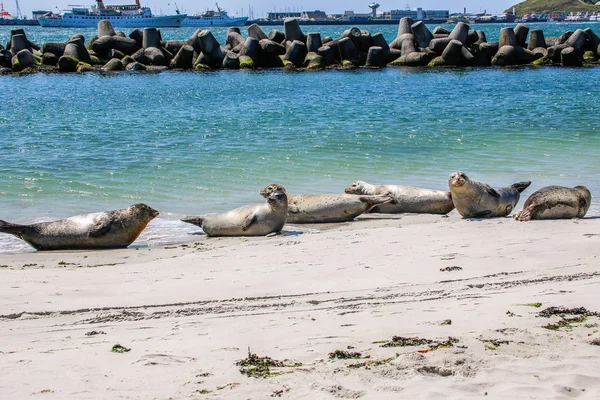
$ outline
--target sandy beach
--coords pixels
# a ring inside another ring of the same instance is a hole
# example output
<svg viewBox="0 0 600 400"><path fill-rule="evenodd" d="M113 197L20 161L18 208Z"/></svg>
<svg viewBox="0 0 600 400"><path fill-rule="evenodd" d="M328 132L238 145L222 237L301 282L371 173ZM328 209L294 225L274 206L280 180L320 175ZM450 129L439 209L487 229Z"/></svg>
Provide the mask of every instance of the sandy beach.
<svg viewBox="0 0 600 400"><path fill-rule="evenodd" d="M536 399L600 398L600 302L600 218L522 223L509 219L463 220L454 211L449 217L414 215L386 217L368 215L353 223L299 228L287 225L283 235L273 237L212 239L194 234L189 243L164 247L92 252L55 252L0 255L0 393L2 398L87 399L110 398L139 399L272 399L479 399L483 398ZM235 365L250 354L271 358L273 365L261 368ZM111 351L117 343L131 351L120 353ZM561 306L572 311L543 310Z"/></svg>

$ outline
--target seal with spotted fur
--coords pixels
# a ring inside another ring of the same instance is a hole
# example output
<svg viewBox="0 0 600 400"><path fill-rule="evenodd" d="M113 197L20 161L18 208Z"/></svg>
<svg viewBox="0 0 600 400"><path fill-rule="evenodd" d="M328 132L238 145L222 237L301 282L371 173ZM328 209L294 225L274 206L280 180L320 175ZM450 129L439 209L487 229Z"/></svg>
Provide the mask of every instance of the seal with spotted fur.
<svg viewBox="0 0 600 400"><path fill-rule="evenodd" d="M583 186L577 186L572 188L557 186L549 186L541 189L532 194L527 200L524 205L523 210L514 215L515 219L521 221L552 219L560 219L583 218L587 212L591 204L591 194L587 187Z"/></svg>
<svg viewBox="0 0 600 400"><path fill-rule="evenodd" d="M257 204L244 206L225 213L199 216L189 216L182 219L182 221L200 226L207 235L215 237L220 236L264 236L274 233L280 232L285 225L288 207L288 199L284 188L280 190L275 190L267 196L267 202L262 204Z"/></svg>
<svg viewBox="0 0 600 400"><path fill-rule="evenodd" d="M460 215L465 218L481 218L504 217L510 214L520 199L520 193L524 191L531 183L531 181L516 183L508 187L494 189L485 183L469 179L464 172L459 171L450 175L449 180L449 186L453 202Z"/></svg>
<svg viewBox="0 0 600 400"><path fill-rule="evenodd" d="M0 232L11 234L23 240L38 250L81 250L125 248L134 242L150 221L160 213L146 204L139 203L125 209L101 212L77 216L55 221L24 225L15 224L0 220Z"/></svg>
<svg viewBox="0 0 600 400"><path fill-rule="evenodd" d="M455 208L452 199L451 193L447 191L435 190L408 186L388 185L375 185L362 181L354 181L345 189L345 193L349 194L370 195L384 195L388 194L393 197L393 201L387 204L375 207L371 212L392 214L399 213L447 214Z"/></svg>
<svg viewBox="0 0 600 400"><path fill-rule="evenodd" d="M394 199L389 195L378 196L374 195L325 194L292 195L288 193L288 198L289 204L287 222L300 224L305 223L322 223L345 222L354 220L358 216L369 211L374 207L391 202ZM260 193L263 197L266 197L275 190L285 190L280 184L271 184L263 189Z"/></svg>

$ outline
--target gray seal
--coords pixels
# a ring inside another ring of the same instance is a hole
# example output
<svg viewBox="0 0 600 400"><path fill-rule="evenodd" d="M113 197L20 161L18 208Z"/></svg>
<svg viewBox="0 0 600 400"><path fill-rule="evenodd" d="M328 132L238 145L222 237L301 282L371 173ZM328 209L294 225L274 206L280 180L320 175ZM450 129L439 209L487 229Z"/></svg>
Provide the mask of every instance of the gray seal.
<svg viewBox="0 0 600 400"><path fill-rule="evenodd" d="M455 208L452 199L451 193L447 191L435 190L408 186L388 185L375 185L362 181L354 181L344 190L347 194L370 195L390 195L394 200L390 203L376 207L370 212L393 214L400 213L447 214Z"/></svg>
<svg viewBox="0 0 600 400"><path fill-rule="evenodd" d="M521 221L552 219L560 219L583 218L587 212L591 204L592 195L586 186L577 186L572 188L557 186L547 186L533 193L527 200L524 205L523 210L514 215L515 219Z"/></svg>
<svg viewBox="0 0 600 400"><path fill-rule="evenodd" d="M284 188L281 190L275 190L267 196L267 202L262 204L257 204L244 206L225 213L199 216L189 216L182 219L182 221L200 226L207 235L212 237L225 236L264 236L274 233L280 232L285 225L288 207L288 198Z"/></svg>
<svg viewBox="0 0 600 400"><path fill-rule="evenodd" d="M354 220L358 216L369 211L374 207L394 201L391 196L335 194L320 194L294 195L288 194L288 199L289 203L287 221L289 223L324 223L345 222ZM263 197L266 197L275 190L285 190L280 184L271 184L263 189L260 193Z"/></svg>
<svg viewBox="0 0 600 400"><path fill-rule="evenodd" d="M520 199L520 193L524 191L531 183L531 181L516 183L508 187L500 188L492 188L488 184L470 179L463 172L459 171L450 175L449 180L449 186L453 202L460 215L465 218L480 218L503 217L510 214Z"/></svg>
<svg viewBox="0 0 600 400"><path fill-rule="evenodd" d="M38 250L82 250L126 248L140 235L150 221L160 213L146 204L139 203L125 209L115 210L76 216L56 221L24 225L15 224L0 220L0 232L11 234L23 240Z"/></svg>

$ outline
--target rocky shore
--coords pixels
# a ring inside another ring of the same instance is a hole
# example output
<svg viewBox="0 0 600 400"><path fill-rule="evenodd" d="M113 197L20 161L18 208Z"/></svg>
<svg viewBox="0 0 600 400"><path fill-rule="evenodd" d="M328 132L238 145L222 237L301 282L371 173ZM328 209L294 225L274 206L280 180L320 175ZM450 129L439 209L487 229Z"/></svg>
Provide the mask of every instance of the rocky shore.
<svg viewBox="0 0 600 400"><path fill-rule="evenodd" d="M6 47L0 45L0 74L46 72L138 71L244 69L280 68L313 70L397 67L405 66L418 67L468 66L472 67L521 65L577 67L598 64L600 39L590 28L564 32L560 37L545 37L541 29L532 30L525 24L503 28L498 42L488 42L484 31L470 29L469 25L459 22L451 32L439 26L431 32L422 21L414 23L409 17L400 20L397 37L389 44L381 34L355 28L348 29L335 39L316 32L304 33L295 18L285 20L284 31L273 30L268 34L255 24L248 27L247 36L243 36L239 28L229 28L225 45L219 43L210 31L198 29L185 41L173 40L163 41L159 28L134 29L129 35L114 30L109 21L99 21L97 35L87 41L83 35L75 34L65 43L46 43L39 45L30 41L23 29L13 29Z"/></svg>

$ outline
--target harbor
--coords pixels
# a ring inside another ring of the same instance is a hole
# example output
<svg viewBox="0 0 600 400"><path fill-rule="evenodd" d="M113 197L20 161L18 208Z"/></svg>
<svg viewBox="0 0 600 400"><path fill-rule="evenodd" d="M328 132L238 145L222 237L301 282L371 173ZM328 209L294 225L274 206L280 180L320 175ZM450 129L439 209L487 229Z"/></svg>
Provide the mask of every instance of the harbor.
<svg viewBox="0 0 600 400"><path fill-rule="evenodd" d="M109 5L100 0L96 0L96 4L88 6L71 6L66 10L56 12L41 10L32 11L32 18L27 18L20 10L18 0L16 0L16 16L14 17L4 9L4 4L0 4L0 25L58 27L80 27L92 26L101 19L109 19L116 27L214 27L247 26L255 24L262 26L282 26L286 18L295 18L301 26L380 25L395 25L403 18L407 17L430 25L463 22L471 24L562 22L596 22L600 20L600 12L573 12L527 13L519 16L514 9L500 13L468 12L466 8L459 12L452 13L448 10L415 8L395 9L380 11L381 4L374 2L367 5L370 12L345 11L341 13L331 13L321 10L289 11L270 11L260 18L252 18L242 15L230 16L227 10L222 9L218 3L202 12L182 12L176 4L173 14L159 15L153 14L150 8L142 6L139 0L130 5Z"/></svg>

